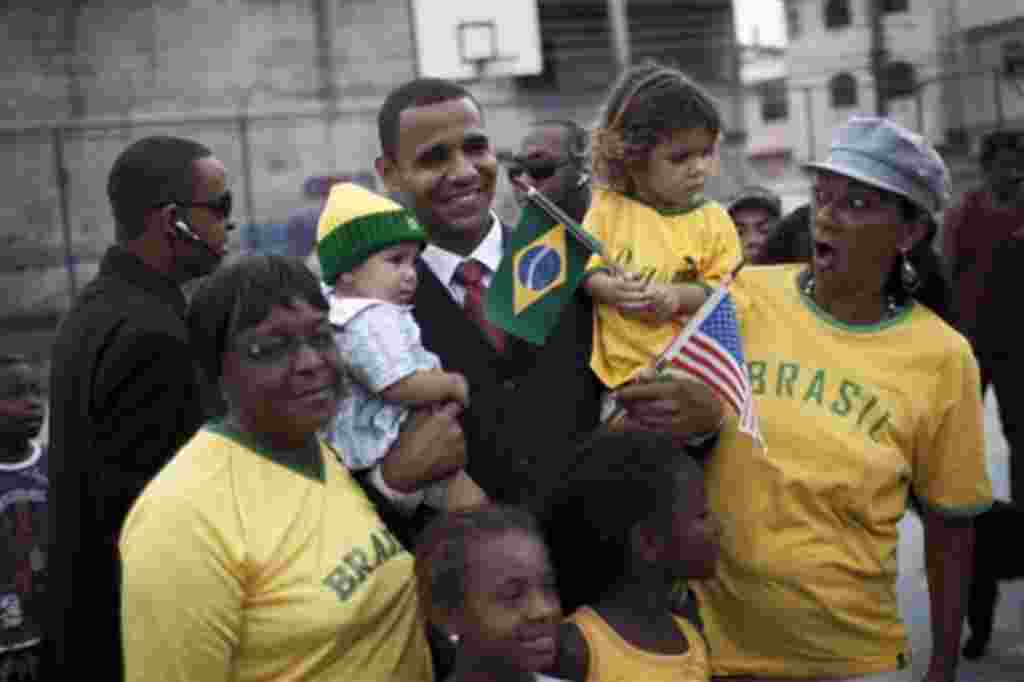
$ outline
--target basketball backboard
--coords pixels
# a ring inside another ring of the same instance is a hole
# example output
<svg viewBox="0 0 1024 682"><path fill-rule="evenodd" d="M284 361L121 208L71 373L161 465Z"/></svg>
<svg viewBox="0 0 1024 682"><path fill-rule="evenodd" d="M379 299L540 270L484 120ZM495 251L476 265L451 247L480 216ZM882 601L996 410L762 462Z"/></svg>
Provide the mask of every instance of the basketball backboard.
<svg viewBox="0 0 1024 682"><path fill-rule="evenodd" d="M469 80L540 74L543 68L540 41L537 0L412 0L419 76L456 80Z"/></svg>

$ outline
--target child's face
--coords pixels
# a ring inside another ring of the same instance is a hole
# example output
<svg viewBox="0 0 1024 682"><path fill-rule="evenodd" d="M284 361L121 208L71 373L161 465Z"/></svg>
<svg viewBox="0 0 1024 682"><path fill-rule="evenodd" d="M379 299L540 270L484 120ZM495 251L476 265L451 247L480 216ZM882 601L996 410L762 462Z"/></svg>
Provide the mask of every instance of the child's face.
<svg viewBox="0 0 1024 682"><path fill-rule="evenodd" d="M342 275L349 283L349 289L358 296L383 300L398 304L410 304L417 286L416 260L422 247L419 242L404 242L377 252L351 271Z"/></svg>
<svg viewBox="0 0 1024 682"><path fill-rule="evenodd" d="M720 526L709 510L703 479L698 479L679 481L680 488L667 536L665 560L673 565L674 577L701 579L711 577L714 573L719 551Z"/></svg>
<svg viewBox="0 0 1024 682"><path fill-rule="evenodd" d="M561 607L556 591L554 574L544 545L540 539L523 531L513 530L482 541L470 550L465 586L465 602L455 621L455 628L460 637L460 648L470 655L493 662L496 668L538 672L554 664L558 627L561 617Z"/></svg>
<svg viewBox="0 0 1024 682"><path fill-rule="evenodd" d="M38 371L32 366L23 363L0 368L0 439L7 441L27 441L39 434L44 419L44 405L42 387Z"/></svg>
<svg viewBox="0 0 1024 682"><path fill-rule="evenodd" d="M629 173L639 199L656 209L679 209L688 207L695 196L703 192L706 180L714 170L717 153L717 136L709 130L702 128L679 129L670 135L662 137L652 150L645 162L641 162L630 168Z"/></svg>

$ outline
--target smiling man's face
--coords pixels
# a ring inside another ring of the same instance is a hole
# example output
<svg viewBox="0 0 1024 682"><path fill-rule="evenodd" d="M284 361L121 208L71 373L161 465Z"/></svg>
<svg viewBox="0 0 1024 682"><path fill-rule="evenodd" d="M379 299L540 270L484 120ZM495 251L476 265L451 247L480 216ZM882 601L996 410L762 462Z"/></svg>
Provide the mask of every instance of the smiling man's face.
<svg viewBox="0 0 1024 682"><path fill-rule="evenodd" d="M498 162L490 141L483 129L482 116L476 105L467 97L433 104L408 108L400 114L398 142L394 158L384 157L378 160L378 170L389 190L398 193L428 231L433 242L455 252L468 253L483 239L492 224L491 209L495 196Z"/></svg>

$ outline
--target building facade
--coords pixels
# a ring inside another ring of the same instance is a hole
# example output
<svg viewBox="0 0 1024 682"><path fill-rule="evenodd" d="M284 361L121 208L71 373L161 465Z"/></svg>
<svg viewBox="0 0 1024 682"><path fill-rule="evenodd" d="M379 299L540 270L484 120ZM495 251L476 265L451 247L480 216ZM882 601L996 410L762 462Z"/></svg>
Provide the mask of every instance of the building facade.
<svg viewBox="0 0 1024 682"><path fill-rule="evenodd" d="M751 166L786 197L806 194L806 183L798 164L826 155L834 129L856 114L884 114L921 133L943 150L954 174L955 190L958 194L976 180L974 156L979 138L989 130L1024 126L1024 7L1014 0L796 0L784 0L788 40L784 55L748 48L744 80Z"/></svg>
<svg viewBox="0 0 1024 682"><path fill-rule="evenodd" d="M105 190L106 176L115 157L129 142L154 132L194 137L211 147L231 171L239 224L279 224L310 202L301 189L311 176L370 177L378 150L375 114L388 90L420 74L414 9L441 16L456 4L445 0L112 0L36 2L13 0L0 7L0 24L9 56L0 70L0 147L5 187L0 204L0 237L6 248L0 259L0 320L27 315L60 314L74 292L94 273L98 257L114 236ZM618 73L611 14L621 8L632 61L653 57L675 62L703 82L721 99L729 130L742 131L732 6L730 0L618 0L477 0L476 7L515 1L535 3L545 68L537 75L482 80L468 84L487 109L489 131L499 149L514 149L530 120L561 116L590 124L607 89ZM722 194L726 194L742 161L741 134L727 140ZM499 210L514 219L514 210L504 185Z"/></svg>

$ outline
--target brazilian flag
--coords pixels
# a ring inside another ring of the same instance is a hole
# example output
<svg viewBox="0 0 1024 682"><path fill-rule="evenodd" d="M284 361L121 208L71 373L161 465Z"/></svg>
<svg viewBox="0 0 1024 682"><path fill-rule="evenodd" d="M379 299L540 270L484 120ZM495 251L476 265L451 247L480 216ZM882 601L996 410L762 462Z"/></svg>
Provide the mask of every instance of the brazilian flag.
<svg viewBox="0 0 1024 682"><path fill-rule="evenodd" d="M517 227L509 236L502 261L486 293L485 312L489 321L507 332L541 346L557 323L562 309L570 299L582 279L587 261L594 250L593 238L576 225L567 228L530 200L523 207Z"/></svg>

